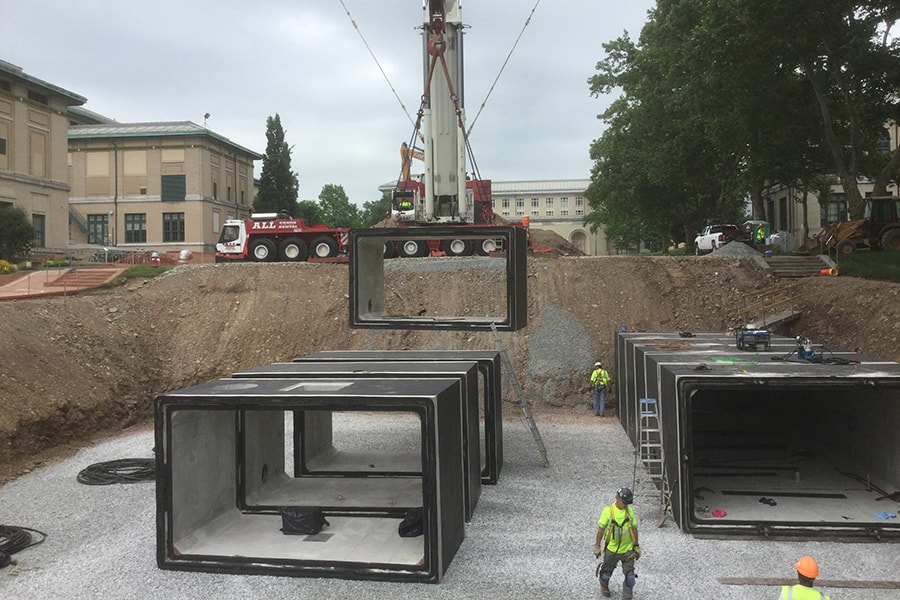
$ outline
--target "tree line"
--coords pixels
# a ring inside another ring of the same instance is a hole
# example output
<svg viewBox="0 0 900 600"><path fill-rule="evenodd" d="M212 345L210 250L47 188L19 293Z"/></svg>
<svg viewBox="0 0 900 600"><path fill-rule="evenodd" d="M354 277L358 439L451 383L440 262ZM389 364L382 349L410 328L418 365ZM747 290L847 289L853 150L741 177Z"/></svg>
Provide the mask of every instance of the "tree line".
<svg viewBox="0 0 900 600"><path fill-rule="evenodd" d="M842 185L851 219L861 217L864 201L857 182L872 182L875 195L886 195L887 185L900 181L900 148L891 149L887 128L900 123L900 40L892 30L900 17L900 4L895 0L790 0L658 0L636 41L627 33L602 45L605 53L588 82L591 95L619 94L599 117L607 126L602 135L591 144L592 178L585 196L593 210L584 221L594 230L603 225L608 239L621 249L643 243L664 251L671 242L690 241L698 227L708 220L739 222L748 216L765 220L764 193L772 185L790 185L798 202L830 199L832 184Z"/></svg>

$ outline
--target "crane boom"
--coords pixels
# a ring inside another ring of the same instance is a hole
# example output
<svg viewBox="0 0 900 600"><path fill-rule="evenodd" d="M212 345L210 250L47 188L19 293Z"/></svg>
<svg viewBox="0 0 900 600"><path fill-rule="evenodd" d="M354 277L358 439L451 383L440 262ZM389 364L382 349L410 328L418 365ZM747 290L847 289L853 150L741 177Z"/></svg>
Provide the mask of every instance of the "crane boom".
<svg viewBox="0 0 900 600"><path fill-rule="evenodd" d="M463 44L461 6L457 0L427 0L424 4L423 24L424 52L423 134L425 139L424 218L426 222L457 222L466 220L467 207L466 194L466 167L463 88Z"/></svg>

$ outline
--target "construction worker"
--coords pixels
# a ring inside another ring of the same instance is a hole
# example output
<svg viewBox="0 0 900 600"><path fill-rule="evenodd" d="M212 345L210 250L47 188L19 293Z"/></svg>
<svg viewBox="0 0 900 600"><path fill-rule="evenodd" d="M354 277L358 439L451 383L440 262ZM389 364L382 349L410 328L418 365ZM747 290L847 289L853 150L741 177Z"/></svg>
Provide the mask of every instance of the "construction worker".
<svg viewBox="0 0 900 600"><path fill-rule="evenodd" d="M623 600L631 600L633 596L633 588L636 582L635 561L642 555L638 542L638 522L632 506L634 494L630 488L624 487L617 490L615 502L604 508L598 521L598 529L593 550L595 557L603 557L597 571L600 580L601 596L610 597L609 582L616 565L621 561L624 578L621 596Z"/></svg>
<svg viewBox="0 0 900 600"><path fill-rule="evenodd" d="M795 563L799 584L791 586L783 586L779 598L782 600L831 600L828 596L813 589L814 580L819 574L819 569L815 560L809 556L804 556Z"/></svg>
<svg viewBox="0 0 900 600"><path fill-rule="evenodd" d="M602 368L602 363L598 360L594 365L590 380L591 380L594 416L605 416L605 412L606 392L610 382L610 378L609 373Z"/></svg>
<svg viewBox="0 0 900 600"><path fill-rule="evenodd" d="M765 233L765 229L764 225L759 225L757 229L756 236L756 240L757 244L764 244L766 236Z"/></svg>

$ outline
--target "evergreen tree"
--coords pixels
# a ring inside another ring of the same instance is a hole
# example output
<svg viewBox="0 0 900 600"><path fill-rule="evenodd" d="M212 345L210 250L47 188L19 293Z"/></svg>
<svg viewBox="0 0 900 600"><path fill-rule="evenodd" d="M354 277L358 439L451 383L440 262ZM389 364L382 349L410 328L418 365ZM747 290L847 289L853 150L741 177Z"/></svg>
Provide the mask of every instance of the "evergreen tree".
<svg viewBox="0 0 900 600"><path fill-rule="evenodd" d="M8 260L22 254L29 249L34 239L35 231L26 213L19 207L6 204L0 204L0 259Z"/></svg>
<svg viewBox="0 0 900 600"><path fill-rule="evenodd" d="M299 208L297 203L299 187L297 174L291 170L291 149L285 141L285 133L280 120L280 116L276 113L275 117L267 117L266 129L267 147L263 162L259 185L259 191L254 200L253 207L255 212L278 212L285 210L294 217L298 214Z"/></svg>

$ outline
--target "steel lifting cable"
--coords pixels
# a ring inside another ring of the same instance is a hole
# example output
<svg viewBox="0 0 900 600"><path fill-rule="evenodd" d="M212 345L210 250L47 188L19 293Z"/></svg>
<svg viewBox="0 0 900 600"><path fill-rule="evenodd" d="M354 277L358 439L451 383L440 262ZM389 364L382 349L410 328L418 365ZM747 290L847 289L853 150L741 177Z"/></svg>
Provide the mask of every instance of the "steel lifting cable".
<svg viewBox="0 0 900 600"><path fill-rule="evenodd" d="M391 90L411 124L415 125L413 120L406 107L402 101L392 83L375 55L343 0L339 0L351 23L358 33L366 48Z"/></svg>
<svg viewBox="0 0 900 600"><path fill-rule="evenodd" d="M481 104L466 133L466 138L470 135L473 128L493 91L518 44L525 30L530 23L533 16L541 0L536 1L516 39L500 69L487 94Z"/></svg>

